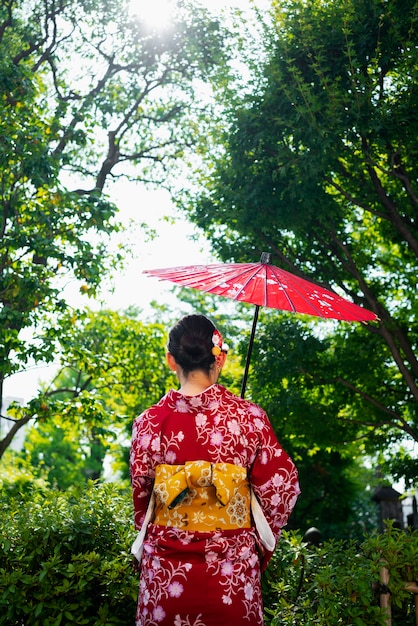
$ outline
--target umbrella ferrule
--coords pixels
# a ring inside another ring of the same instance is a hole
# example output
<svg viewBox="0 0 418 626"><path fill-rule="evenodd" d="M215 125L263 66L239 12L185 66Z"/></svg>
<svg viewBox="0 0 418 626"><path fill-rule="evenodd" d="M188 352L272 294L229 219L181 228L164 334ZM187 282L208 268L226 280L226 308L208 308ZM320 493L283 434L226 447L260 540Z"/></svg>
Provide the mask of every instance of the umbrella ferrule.
<svg viewBox="0 0 418 626"><path fill-rule="evenodd" d="M260 262L263 264L271 264L271 260L272 256L271 253L265 252L264 251L261 255Z"/></svg>

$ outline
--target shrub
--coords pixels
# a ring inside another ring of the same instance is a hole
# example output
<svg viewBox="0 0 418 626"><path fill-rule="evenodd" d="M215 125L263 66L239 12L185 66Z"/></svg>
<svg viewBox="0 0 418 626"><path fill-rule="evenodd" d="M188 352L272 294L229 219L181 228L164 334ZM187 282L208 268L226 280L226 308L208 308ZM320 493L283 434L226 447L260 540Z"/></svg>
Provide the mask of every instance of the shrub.
<svg viewBox="0 0 418 626"><path fill-rule="evenodd" d="M0 625L11 626L34 626L101 625L128 626L134 623L138 585L129 548L135 536L130 489L114 484L94 484L64 492L54 491L21 478L0 488L2 512L0 519ZM412 626L414 622L413 595L404 589L404 582L418 579L418 532L407 533L388 526L387 532L366 537L362 542L346 541L329 541L317 547L308 545L295 533L284 532L277 549L263 578L266 626L386 626L385 614L379 605L379 576L383 564L390 570L389 588L392 606L392 626Z"/></svg>
<svg viewBox="0 0 418 626"><path fill-rule="evenodd" d="M414 626L413 595L404 589L404 581L413 581L418 579L418 533L407 533L388 526L387 532L366 537L361 544L351 541L329 541L318 547L310 546L303 542L297 534L284 532L277 549L263 578L266 624L272 626L280 625L305 626L319 625L326 626L386 626L386 612L379 606L380 574L383 564L387 565L390 572L389 589L392 607L392 626Z"/></svg>
<svg viewBox="0 0 418 626"><path fill-rule="evenodd" d="M70 490L64 493L50 490L29 489L18 496L4 487L1 493L2 515L0 521L1 554L0 571L0 624L28 626L54 626L74 624L97 626L102 624L125 625L134 623L138 582L132 566L133 561L129 551L134 535L130 491L111 484L90 484L87 488Z"/></svg>

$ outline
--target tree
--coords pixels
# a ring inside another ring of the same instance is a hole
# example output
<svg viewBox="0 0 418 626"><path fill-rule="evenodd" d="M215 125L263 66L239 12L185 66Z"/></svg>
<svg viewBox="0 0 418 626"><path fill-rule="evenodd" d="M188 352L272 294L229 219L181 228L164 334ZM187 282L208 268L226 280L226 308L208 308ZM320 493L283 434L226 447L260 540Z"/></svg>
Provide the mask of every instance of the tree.
<svg viewBox="0 0 418 626"><path fill-rule="evenodd" d="M30 424L21 454L15 454L18 460L20 456L24 463L31 462L34 477L45 477L54 486L64 490L72 485L103 478L106 455L112 461L113 471L128 476L127 461L133 419L148 406L158 400L175 382L172 374L165 364L166 327L156 323L143 323L136 319L137 311L129 311L122 314L106 310L95 312L86 310L83 315L56 331L61 353L61 366L55 378L41 389L39 397L32 400L28 406L14 406L10 412L18 422L30 417Z"/></svg>
<svg viewBox="0 0 418 626"><path fill-rule="evenodd" d="M270 416L278 438L297 464L302 491L302 495L290 520L291 527L306 531L310 527L320 528L324 540L333 537L361 537L366 531L370 532L377 527L377 508L372 500L373 488L378 486L374 468L364 464L365 456L374 453L379 444L376 431L370 432L364 437L358 437L358 427L353 416L363 415L346 389L327 383L319 385L317 381L327 381L331 371L335 376L338 356L333 356L333 338L319 339L313 335L310 325L301 317L296 319L286 314L270 311L262 316L253 353L253 368L250 379L251 391ZM346 406L346 413L341 412L336 421L335 406Z"/></svg>
<svg viewBox="0 0 418 626"><path fill-rule="evenodd" d="M188 206L190 216L209 236L215 251L225 260L246 261L259 258L261 251L272 251L276 264L333 289L374 311L381 320L362 329L342 323L331 330L312 325L314 335L318 337L317 363L310 360L309 369L303 368L301 361L293 363L290 378L311 391L310 408L314 402L333 416L332 437L345 426L340 441L368 438L381 453L389 456L394 442L418 442L418 411L417 308L416 289L418 238L416 177L418 158L416 137L418 129L417 52L417 3L413 0L371 0L321 1L289 0L285 6L275 1L264 33L263 63L252 67L254 91L242 99L238 89L228 109L228 125L209 176L201 179L202 189ZM416 478L416 461L409 457L409 469L403 464L403 475ZM293 341L299 357L306 343L304 336Z"/></svg>
<svg viewBox="0 0 418 626"><path fill-rule="evenodd" d="M27 365L28 361L51 361L55 348L54 328L69 306L62 293L66 282L77 280L82 293L94 296L104 275L122 262L122 250L111 253L107 237L118 229L117 208L110 198L111 182L122 176L148 184L161 183L177 160L184 157L197 142L205 120L196 92L200 81L212 82L225 50L219 25L200 8L183 5L165 36L150 31L129 9L129 2L110 0L63 2L6 0L0 7L0 163L0 399L3 394L3 380ZM28 413L19 421L15 421L0 449L4 451L15 434L31 417Z"/></svg>
<svg viewBox="0 0 418 626"><path fill-rule="evenodd" d="M87 480L103 480L105 471L105 460L110 462L113 476L128 478L128 458L133 419L152 404L156 402L172 387L178 387L178 381L167 365L165 358L168 330L186 311L189 306L196 310L201 306L227 337L231 349L221 379L222 383L238 393L242 371L233 347L233 339L237 332L221 310L215 308L215 299L201 294L188 292L180 310L176 312L163 310L159 306L155 313L158 322L142 321L138 310L133 308L121 313L109 310L93 311L87 309L77 317L72 316L70 322L64 321L63 328L55 328L61 361L54 378L40 386L39 395L26 406L15 405L9 410L18 422L30 416L22 452L13 454L16 466L24 470L29 464L34 479L45 479L53 486L63 490L74 485L85 484Z"/></svg>

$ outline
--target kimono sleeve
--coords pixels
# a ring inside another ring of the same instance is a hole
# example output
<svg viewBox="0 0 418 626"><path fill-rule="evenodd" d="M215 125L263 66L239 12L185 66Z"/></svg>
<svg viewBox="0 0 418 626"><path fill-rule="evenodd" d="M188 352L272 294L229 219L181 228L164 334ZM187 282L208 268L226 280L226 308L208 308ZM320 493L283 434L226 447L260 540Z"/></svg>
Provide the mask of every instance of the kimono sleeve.
<svg viewBox="0 0 418 626"><path fill-rule="evenodd" d="M152 432L147 412L143 412L133 423L130 453L130 473L133 497L134 517L135 528L139 530L142 525L148 505L152 490L155 474L155 467L159 460L159 443L160 439L158 435Z"/></svg>
<svg viewBox="0 0 418 626"><path fill-rule="evenodd" d="M300 493L297 470L295 465L278 441L267 415L264 412L260 419L259 438L259 448L252 466L250 474L250 479L253 490L260 504L264 514L277 540L280 536L281 530L286 524Z"/></svg>

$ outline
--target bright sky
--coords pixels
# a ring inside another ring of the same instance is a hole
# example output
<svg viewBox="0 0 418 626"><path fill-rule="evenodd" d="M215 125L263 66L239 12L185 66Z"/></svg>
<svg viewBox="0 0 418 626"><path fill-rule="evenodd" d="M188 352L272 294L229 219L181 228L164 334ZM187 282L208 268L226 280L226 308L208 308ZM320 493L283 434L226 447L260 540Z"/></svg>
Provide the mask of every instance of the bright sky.
<svg viewBox="0 0 418 626"><path fill-rule="evenodd" d="M169 27L171 13L176 0L131 0L132 12L138 14L150 24L153 28L164 28ZM232 7L246 9L250 6L250 0L199 0L200 5L204 6L214 12L222 11L225 8ZM254 4L261 8L269 6L270 0L253 0Z"/></svg>
<svg viewBox="0 0 418 626"><path fill-rule="evenodd" d="M195 228L177 215L168 195L165 191L146 191L139 185L132 183L122 183L114 188L112 195L120 210L120 218L127 224L134 220L126 236L129 242L133 244L133 257L127 261L126 267L116 275L113 285L113 292L103 285L103 307L121 311L129 306L136 306L143 310L146 316L151 312L150 302L154 300L175 307L176 299L171 293L172 285L144 275L143 270L147 269L183 265L204 264L214 262L209 250L209 245L201 235L197 241L192 239L192 234L196 235ZM8 378L4 386L4 397L29 398L35 395L39 380L49 380L53 375L54 367L48 368L39 367ZM161 15L169 15L169 5L171 0L132 0L133 8L142 15L147 14L151 25L155 26L157 15L161 23ZM230 7L248 8L251 0L200 0L201 4L215 11ZM78 289L79 285L74 283L67 286L65 293L68 300L76 306L88 306L95 308L101 306L80 296ZM157 231L157 237L152 241L145 241L141 223L145 223ZM269 0L256 0L257 7L268 7ZM175 221L167 221L166 216L173 217Z"/></svg>
<svg viewBox="0 0 418 626"><path fill-rule="evenodd" d="M120 272L115 283L115 291L106 298L106 306L115 309L123 309L130 305L138 306L148 314L150 301L154 299L170 303L175 301L170 292L172 285L143 275L143 270L155 268L208 263L213 262L207 241L200 235L198 241L192 239L193 235L197 236L195 228L178 215L171 203L168 193L163 190L145 191L139 187L133 187L128 184L120 189L116 196L121 215L125 223L133 222L127 233L128 244L133 244L133 259L128 259L126 269ZM140 226L141 221L157 231L154 240L144 240L144 232Z"/></svg>
<svg viewBox="0 0 418 626"><path fill-rule="evenodd" d="M170 202L168 194L162 191L145 192L131 183L118 188L116 199L122 215L126 220L135 219L139 222L145 222L157 231L158 235L154 241L143 242L143 234L139 228L131 228L132 240L138 239L135 243L135 256L129 263L128 267L118 275L114 294L109 294L106 298L107 306L116 309L123 309L130 305L139 306L145 313L149 311L149 302L154 299L170 303L175 301L170 293L171 285L143 275L143 269L210 263L214 261L210 254L209 245L200 234L198 241L192 239L192 235L196 235L196 230L177 214L175 222L170 223L164 218L168 215L175 216L175 211ZM169 21L171 0L131 0L133 10L149 20L150 24L155 27L158 23L161 27L167 26ZM200 4L209 8L214 12L233 7L248 9L252 3L259 8L267 8L270 4L270 0L200 0ZM167 21L162 20L160 16L167 16Z"/></svg>

